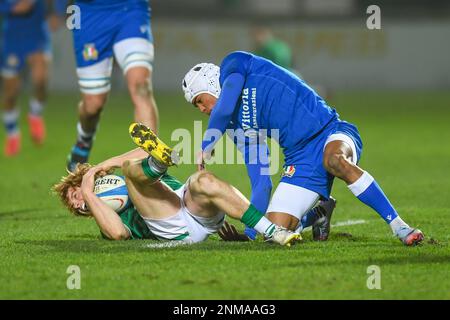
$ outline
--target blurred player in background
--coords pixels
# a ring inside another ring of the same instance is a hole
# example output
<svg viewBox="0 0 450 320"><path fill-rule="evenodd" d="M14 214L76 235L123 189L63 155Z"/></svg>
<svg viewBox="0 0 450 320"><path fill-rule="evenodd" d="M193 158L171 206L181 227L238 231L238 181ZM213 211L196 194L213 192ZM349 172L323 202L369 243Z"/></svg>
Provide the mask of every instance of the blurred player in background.
<svg viewBox="0 0 450 320"><path fill-rule="evenodd" d="M295 66L293 54L292 50L288 43L274 36L274 35L271 29L265 26L257 26L251 29L251 36L254 42L254 48L253 52L255 55L263 57L288 70L294 73L301 78L303 77L297 67ZM318 94L328 100L331 96L330 89L320 84L315 83L311 85Z"/></svg>
<svg viewBox="0 0 450 320"><path fill-rule="evenodd" d="M78 81L82 96L79 106L79 121L77 125L77 139L68 157L67 169L73 171L77 163L87 163L102 110L110 90L110 85L113 62L113 55L122 69L134 107L134 119L149 126L157 133L158 121L158 114L152 88L152 66L154 55L153 39L150 22L150 10L148 0L76 0L74 4L79 6L81 14L81 27L73 30L74 49L76 58Z"/></svg>
<svg viewBox="0 0 450 320"><path fill-rule="evenodd" d="M222 134L228 129L240 130L245 140L241 145L244 150L250 150L256 143L258 149L268 150L264 140L256 139L260 134L262 129L266 129L268 138L272 135L271 129L278 130L278 143L282 147L285 158L285 168L283 177L273 195L267 211L267 216L272 222L292 230L302 227L302 219L319 199L330 199L331 188L335 177L342 179L347 184L350 191L362 202L376 211L391 228L395 236L408 246L415 245L421 242L424 236L420 230L412 228L403 221L373 177L357 165L362 153L362 142L356 126L340 119L336 110L328 106L324 100L310 87L298 77L268 60L243 51L238 51L225 56L220 67L205 63L194 66L185 77L182 84L186 99L202 112L210 116L209 124L202 143L202 153L198 161L201 169L204 160L210 157L215 144L220 137L212 135L210 130L215 129ZM260 193L266 193L270 182L270 177L260 169L250 176L252 185L259 185ZM263 166L267 162L256 158L255 166Z"/></svg>
<svg viewBox="0 0 450 320"><path fill-rule="evenodd" d="M255 43L254 54L265 58L275 63L276 64L289 70L293 69L292 51L289 45L285 42L279 39L275 38L272 32L269 28L261 26L255 26L251 31L252 38L253 38Z"/></svg>
<svg viewBox="0 0 450 320"><path fill-rule="evenodd" d="M19 109L17 101L21 87L20 73L27 63L30 67L31 79L33 90L29 103L28 123L32 140L39 146L45 141L45 127L42 115L47 96L48 65L51 56L50 37L46 17L46 10L44 0L21 0L19 1L0 1L0 11L3 15L2 27L3 31L3 39L2 50L0 54L1 64L1 74L3 82L2 102L3 106L3 122L7 133L3 152L7 156L13 156L19 153L21 146L21 136L19 126Z"/></svg>

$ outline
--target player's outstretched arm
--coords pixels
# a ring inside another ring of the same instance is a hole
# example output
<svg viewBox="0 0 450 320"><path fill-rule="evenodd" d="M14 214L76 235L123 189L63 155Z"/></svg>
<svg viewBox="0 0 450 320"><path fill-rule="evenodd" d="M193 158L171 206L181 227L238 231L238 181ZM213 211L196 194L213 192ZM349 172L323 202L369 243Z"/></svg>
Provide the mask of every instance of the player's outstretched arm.
<svg viewBox="0 0 450 320"><path fill-rule="evenodd" d="M246 165L247 173L250 179L251 185L251 196L250 201L260 212L265 212L269 204L272 187L272 181L269 172L269 150L265 141L259 141L253 142L248 139L244 144L237 142L237 147L243 156Z"/></svg>
<svg viewBox="0 0 450 320"><path fill-rule="evenodd" d="M140 148L137 148L125 153L108 159L96 165L98 171L102 170L107 171L110 169L115 168L121 168L125 161L135 159L141 159L146 158L149 156L148 155L145 151Z"/></svg>
<svg viewBox="0 0 450 320"><path fill-rule="evenodd" d="M219 130L223 135L234 113L237 102L241 94L245 81L244 76L238 73L231 73L225 80L223 84L221 93L219 98L211 113L208 125L208 129L205 133L202 143L202 150L206 152L211 152L220 137L217 137L212 134L213 130Z"/></svg>
<svg viewBox="0 0 450 320"><path fill-rule="evenodd" d="M84 199L101 232L109 239L114 240L126 240L130 238L130 233L121 220L118 214L94 194L94 178L98 170L94 167L89 170L83 177L81 187L81 191Z"/></svg>

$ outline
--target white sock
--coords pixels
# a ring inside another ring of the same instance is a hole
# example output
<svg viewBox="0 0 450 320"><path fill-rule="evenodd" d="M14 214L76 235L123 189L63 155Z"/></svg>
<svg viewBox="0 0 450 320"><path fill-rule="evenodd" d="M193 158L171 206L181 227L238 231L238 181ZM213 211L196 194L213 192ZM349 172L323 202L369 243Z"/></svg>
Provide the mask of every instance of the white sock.
<svg viewBox="0 0 450 320"><path fill-rule="evenodd" d="M14 109L10 110L4 110L3 115L3 122L6 129L8 135L15 135L19 133L18 121L20 113L19 114L19 110L16 106Z"/></svg>
<svg viewBox="0 0 450 320"><path fill-rule="evenodd" d="M154 157L150 157L152 156L148 157L148 160L147 160L150 167L151 168L158 173L161 174L165 173L167 170L167 166L166 166L153 158Z"/></svg>
<svg viewBox="0 0 450 320"><path fill-rule="evenodd" d="M264 217L261 218L255 226L254 229L258 232L265 235L270 237L272 234L274 230L275 226L271 221L264 216Z"/></svg>
<svg viewBox="0 0 450 320"><path fill-rule="evenodd" d="M29 102L29 106L30 114L37 116L40 116L42 113L44 106L45 105L36 99L36 98L32 98Z"/></svg>
<svg viewBox="0 0 450 320"><path fill-rule="evenodd" d="M390 226L393 233L396 234L397 234L397 231L401 228L409 228L409 225L404 222L400 217L401 216L397 216L389 225Z"/></svg>
<svg viewBox="0 0 450 320"><path fill-rule="evenodd" d="M84 142L88 142L92 140L94 138L95 132L89 133L83 130L83 129L80 122L77 123L78 140L80 140Z"/></svg>
<svg viewBox="0 0 450 320"><path fill-rule="evenodd" d="M349 190L357 197L361 194L373 183L374 179L368 172L364 171L360 178L352 184L348 186Z"/></svg>

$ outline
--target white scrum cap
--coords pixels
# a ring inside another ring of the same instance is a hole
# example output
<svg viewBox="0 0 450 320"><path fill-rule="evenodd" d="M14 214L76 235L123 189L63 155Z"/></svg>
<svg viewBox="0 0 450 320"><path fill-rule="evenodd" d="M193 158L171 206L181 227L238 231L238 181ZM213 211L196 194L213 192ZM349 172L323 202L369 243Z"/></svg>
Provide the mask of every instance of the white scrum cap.
<svg viewBox="0 0 450 320"><path fill-rule="evenodd" d="M220 68L214 64L208 63L200 63L191 68L184 78L182 82L182 86L185 96L186 100L190 103L192 103L195 97L202 93L208 93L218 98L221 90L219 80L220 72Z"/></svg>

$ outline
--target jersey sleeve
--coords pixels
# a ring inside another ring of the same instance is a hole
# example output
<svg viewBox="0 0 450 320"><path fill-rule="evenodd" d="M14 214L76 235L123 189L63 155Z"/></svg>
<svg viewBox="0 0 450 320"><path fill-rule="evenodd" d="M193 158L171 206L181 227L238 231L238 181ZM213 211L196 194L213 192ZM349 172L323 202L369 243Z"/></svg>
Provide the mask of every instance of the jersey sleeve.
<svg viewBox="0 0 450 320"><path fill-rule="evenodd" d="M225 79L220 96L214 108L211 113L209 123L202 142L202 150L206 152L211 152L217 142L225 131L235 111L236 106L241 94L246 79L240 73L232 73ZM220 131L220 136L216 135L217 131Z"/></svg>
<svg viewBox="0 0 450 320"><path fill-rule="evenodd" d="M224 58L220 66L220 76L219 80L221 85L223 85L224 81L230 74L237 73L242 75L242 76L246 77L250 59L253 56L249 53L240 51L236 51L231 53Z"/></svg>
<svg viewBox="0 0 450 320"><path fill-rule="evenodd" d="M251 183L251 196L250 201L260 212L265 213L269 204L272 188L272 182L269 173L269 149L264 139L250 139L247 137L235 137L234 142L241 153L244 159L246 165L247 173Z"/></svg>

